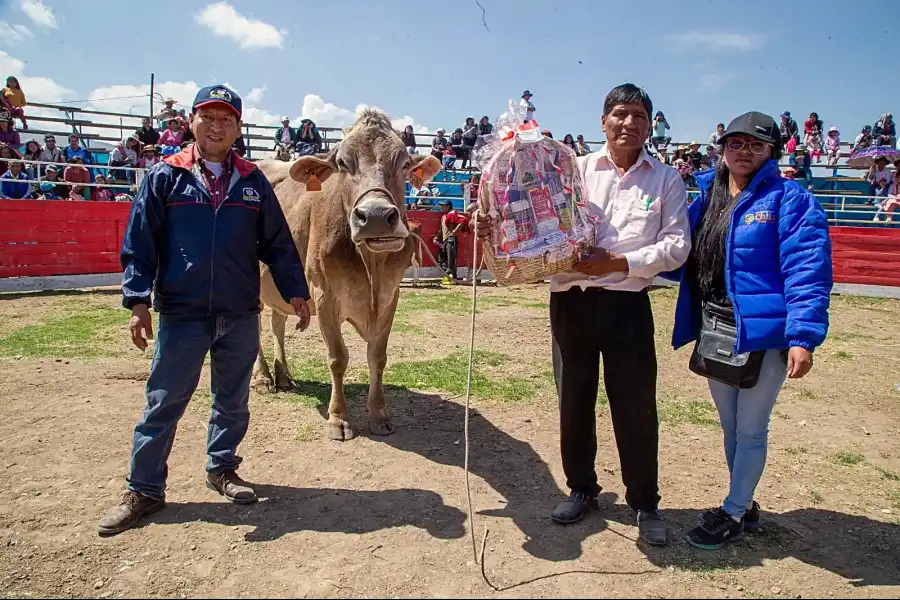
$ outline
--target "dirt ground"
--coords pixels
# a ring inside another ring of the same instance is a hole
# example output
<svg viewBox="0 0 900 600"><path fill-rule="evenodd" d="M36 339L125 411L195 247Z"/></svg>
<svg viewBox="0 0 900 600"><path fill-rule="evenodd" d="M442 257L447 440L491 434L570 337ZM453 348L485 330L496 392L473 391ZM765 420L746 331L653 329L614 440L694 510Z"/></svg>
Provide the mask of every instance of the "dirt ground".
<svg viewBox="0 0 900 600"><path fill-rule="evenodd" d="M149 358L129 345L116 291L0 295L0 479L0 589L5 596L148 597L407 597L411 596L584 597L900 597L900 378L897 374L900 302L882 299L834 297L830 340L815 354L814 370L805 380L787 382L772 419L768 467L757 494L764 511L764 531L714 553L691 549L680 539L702 510L721 502L728 481L716 416L703 380L687 371L688 350L673 352L669 346L675 291L653 291L659 361L661 506L674 540L665 550L638 546L633 518L624 503L617 456L604 395L598 397L598 472L603 486L602 509L569 528L553 525L548 515L563 493L545 288L481 289L471 460L474 524L479 541L487 527L486 573L496 590L483 583L471 554L463 479L463 399L470 288L404 288L387 365L388 400L397 430L391 437L373 437L364 432L365 352L356 334L346 331L351 353L349 396L360 437L344 443L325 440L323 415L330 387L316 321L308 332L289 334L289 354L298 389L289 393L251 395L251 429L241 448L243 477L254 483L262 501L250 507L232 506L204 487L204 446L210 401L207 374L182 421L169 463L168 507L136 529L111 538L97 537L96 522L123 492L133 426L141 411Z"/></svg>

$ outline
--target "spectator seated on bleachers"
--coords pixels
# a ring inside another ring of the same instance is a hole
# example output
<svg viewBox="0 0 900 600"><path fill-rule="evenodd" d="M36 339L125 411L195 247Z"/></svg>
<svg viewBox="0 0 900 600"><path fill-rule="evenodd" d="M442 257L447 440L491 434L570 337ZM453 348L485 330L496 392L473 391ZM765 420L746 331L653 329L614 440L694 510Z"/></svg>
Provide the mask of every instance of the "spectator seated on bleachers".
<svg viewBox="0 0 900 600"><path fill-rule="evenodd" d="M163 154L166 155L165 148L170 147L176 148L176 153L184 141L185 132L181 125L181 121L176 116L169 119L166 123L166 129L161 132L158 142L163 149Z"/></svg>
<svg viewBox="0 0 900 600"><path fill-rule="evenodd" d="M102 174L95 175L95 186L92 190L90 199L94 201L115 201L115 195L113 191L105 186L106 180Z"/></svg>
<svg viewBox="0 0 900 600"><path fill-rule="evenodd" d="M493 124L490 123L488 116L484 116L479 120L478 130L479 136L490 135L493 131Z"/></svg>
<svg viewBox="0 0 900 600"><path fill-rule="evenodd" d="M110 153L108 164L111 176L117 180L126 180L132 182L134 181L134 171L119 169L115 167L136 167L138 163L138 151L141 144L135 133L130 136L123 139L121 143L116 145Z"/></svg>
<svg viewBox="0 0 900 600"><path fill-rule="evenodd" d="M796 169L795 179L802 179L808 181L812 180L811 159L805 146L801 144L796 146L793 153L789 156L789 165Z"/></svg>
<svg viewBox="0 0 900 600"><path fill-rule="evenodd" d="M156 145L158 142L160 134L152 125L152 119L149 117L142 117L142 126L134 132L141 145L141 146Z"/></svg>
<svg viewBox="0 0 900 600"><path fill-rule="evenodd" d="M31 190L30 179L24 171L22 162L18 160L13 160L8 162L8 169L0 176L3 180L0 184L0 197L4 198L17 199L30 198L31 194ZM7 181L11 179L17 181Z"/></svg>
<svg viewBox="0 0 900 600"><path fill-rule="evenodd" d="M436 136L432 140L431 146L432 150L430 154L439 160L442 160L446 149L449 145L449 141L445 136L445 131L443 128L439 128L436 132Z"/></svg>
<svg viewBox="0 0 900 600"><path fill-rule="evenodd" d="M160 113L155 117L161 125L172 118L177 118L178 113L174 106L175 104L175 100L171 98L167 98L164 103L164 106Z"/></svg>
<svg viewBox="0 0 900 600"><path fill-rule="evenodd" d="M900 160L894 161L894 171L890 178L890 182L886 199L882 203L873 220L876 222L880 222L880 216L882 212L887 213L888 217L887 220L893 223L893 213L900 205Z"/></svg>
<svg viewBox="0 0 900 600"><path fill-rule="evenodd" d="M825 162L830 166L836 165L840 156L840 133L837 127L831 127L825 139L825 146L827 161Z"/></svg>
<svg viewBox="0 0 900 600"><path fill-rule="evenodd" d="M412 125L407 125L401 135L401 139L409 154L419 154L416 148L417 142L414 133Z"/></svg>
<svg viewBox="0 0 900 600"><path fill-rule="evenodd" d="M44 176L45 178L45 182L51 185L53 189L53 193L60 199L68 198L68 186L62 182L59 175L61 170L60 167L49 165L45 170Z"/></svg>
<svg viewBox="0 0 900 600"><path fill-rule="evenodd" d="M862 129L860 134L855 139L851 154L857 150L869 147L873 145L872 127L866 124Z"/></svg>
<svg viewBox="0 0 900 600"><path fill-rule="evenodd" d="M81 159L82 163L87 164L92 164L92 160L90 154L86 149L81 147L78 135L74 134L70 134L68 139L70 144L62 150L62 157L65 162L71 163L76 157ZM65 168L68 170L69 166Z"/></svg>
<svg viewBox="0 0 900 600"><path fill-rule="evenodd" d="M589 145L585 143L583 135L579 134L576 139L576 154L579 156L585 156L591 152Z"/></svg>
<svg viewBox="0 0 900 600"><path fill-rule="evenodd" d="M0 173L5 172L8 168L8 164L10 160L16 159L20 158L17 152L14 153L10 146L4 142L0 142Z"/></svg>
<svg viewBox="0 0 900 600"><path fill-rule="evenodd" d="M311 119L302 119L299 130L297 134L296 151L300 156L316 154L321 152L322 142L322 138L316 125Z"/></svg>
<svg viewBox="0 0 900 600"><path fill-rule="evenodd" d="M83 166L84 162L82 156L75 155L69 161L71 164L64 169L63 176L64 181L71 185L71 189L68 195L69 199L75 199L73 195L79 195L83 199L90 199L90 194L85 195L85 188L83 184L89 184L91 178L88 169ZM78 188L76 193L76 187Z"/></svg>
<svg viewBox="0 0 900 600"><path fill-rule="evenodd" d="M666 134L670 127L662 111L657 111L651 125L651 134L650 141L651 145L655 147L661 144L667 146L671 141L671 137Z"/></svg>
<svg viewBox="0 0 900 600"><path fill-rule="evenodd" d="M52 182L44 181L39 184L36 194L36 199L55 200L60 200L64 198L57 193L56 187Z"/></svg>
<svg viewBox="0 0 900 600"><path fill-rule="evenodd" d="M40 161L44 162L59 163L65 162L65 161L62 155L62 150L57 146L55 137L51 134L46 134L44 138L45 144L41 152ZM47 165L42 165L42 172L46 172L47 168Z"/></svg>
<svg viewBox="0 0 900 600"><path fill-rule="evenodd" d="M879 199L888 197L889 190L891 183L891 175L886 168L889 161L885 156L875 156L874 163L870 168L867 175L867 180L872 187L871 195L878 197L869 202L874 205L880 205L882 201Z"/></svg>
<svg viewBox="0 0 900 600"><path fill-rule="evenodd" d="M6 143L15 153L17 157L20 156L19 149L21 145L20 135L14 126L14 122L8 111L0 111L0 142Z"/></svg>
<svg viewBox="0 0 900 600"><path fill-rule="evenodd" d="M30 179L37 179L40 172L40 165L36 162L41 160L41 148L39 143L35 140L31 140L26 143L25 150L23 154L23 160L25 163L25 171Z"/></svg>
<svg viewBox="0 0 900 600"><path fill-rule="evenodd" d="M26 99L17 78L13 76L9 76L6 81L6 85L0 93L0 104L4 110L8 111L11 117L20 119L23 130L27 130L28 126L24 112L24 108L26 105Z"/></svg>
<svg viewBox="0 0 900 600"><path fill-rule="evenodd" d="M892 113L886 113L873 125L872 130L873 141L874 145L879 146L883 145L893 148L896 143L896 127L892 119Z"/></svg>

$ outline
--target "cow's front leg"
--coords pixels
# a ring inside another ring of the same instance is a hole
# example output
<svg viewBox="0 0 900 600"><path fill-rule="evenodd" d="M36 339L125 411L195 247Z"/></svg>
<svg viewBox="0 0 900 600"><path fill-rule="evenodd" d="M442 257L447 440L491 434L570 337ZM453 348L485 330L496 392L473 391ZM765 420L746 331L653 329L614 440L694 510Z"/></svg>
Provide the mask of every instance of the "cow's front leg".
<svg viewBox="0 0 900 600"><path fill-rule="evenodd" d="M342 336L339 319L332 309L322 310L322 306L317 306L319 326L327 346L332 385L328 414L328 422L326 426L326 433L331 440L346 441L355 437L355 433L348 420L348 410L343 386L344 378L349 359L349 355Z"/></svg>
<svg viewBox="0 0 900 600"><path fill-rule="evenodd" d="M390 331L389 324L380 335L370 341L367 346L367 360L370 373L370 379L367 403L369 427L372 434L383 436L390 435L394 430L386 404L383 382L383 374L386 364L387 348Z"/></svg>
<svg viewBox="0 0 900 600"><path fill-rule="evenodd" d="M285 352L285 328L287 317L283 314L273 309L271 319L271 323L274 340L275 351L274 366L274 385L277 390L285 391L293 389L295 384L290 375Z"/></svg>
<svg viewBox="0 0 900 600"><path fill-rule="evenodd" d="M252 387L262 390L270 390L274 389L275 383L268 366L263 352L262 341L262 335L260 335L260 341L257 358L253 369L251 383ZM262 315L262 311L260 314L260 333L262 333L261 321Z"/></svg>

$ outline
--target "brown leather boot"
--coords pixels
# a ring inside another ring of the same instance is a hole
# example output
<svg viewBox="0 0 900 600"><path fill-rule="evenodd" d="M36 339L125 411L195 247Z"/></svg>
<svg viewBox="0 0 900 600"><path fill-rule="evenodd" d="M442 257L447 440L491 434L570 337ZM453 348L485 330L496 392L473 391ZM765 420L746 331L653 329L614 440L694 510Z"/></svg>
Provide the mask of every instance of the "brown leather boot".
<svg viewBox="0 0 900 600"><path fill-rule="evenodd" d="M215 474L208 473L206 484L208 488L216 491L235 504L250 504L257 501L257 497L253 489L232 470L226 470Z"/></svg>
<svg viewBox="0 0 900 600"><path fill-rule="evenodd" d="M103 536L120 533L136 526L143 517L153 514L166 506L165 499L154 499L129 490L122 497L119 504L110 509L100 521L98 529L99 534Z"/></svg>

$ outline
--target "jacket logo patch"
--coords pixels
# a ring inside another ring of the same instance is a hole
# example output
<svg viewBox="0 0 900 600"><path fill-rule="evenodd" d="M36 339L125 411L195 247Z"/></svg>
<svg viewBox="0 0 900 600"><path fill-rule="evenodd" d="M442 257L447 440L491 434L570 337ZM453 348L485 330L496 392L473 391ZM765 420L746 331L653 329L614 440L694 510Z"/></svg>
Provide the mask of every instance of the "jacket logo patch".
<svg viewBox="0 0 900 600"><path fill-rule="evenodd" d="M750 225L757 223L772 223L777 222L777 215L772 211L760 211L753 213L748 213L744 218L745 224Z"/></svg>
<svg viewBox="0 0 900 600"><path fill-rule="evenodd" d="M243 201L247 202L258 203L260 202L260 197L258 192L254 189L246 186L243 190Z"/></svg>

